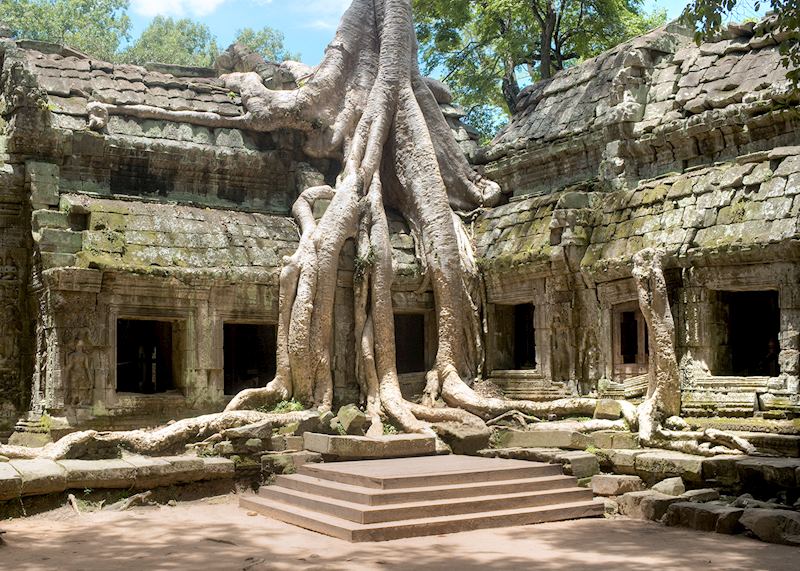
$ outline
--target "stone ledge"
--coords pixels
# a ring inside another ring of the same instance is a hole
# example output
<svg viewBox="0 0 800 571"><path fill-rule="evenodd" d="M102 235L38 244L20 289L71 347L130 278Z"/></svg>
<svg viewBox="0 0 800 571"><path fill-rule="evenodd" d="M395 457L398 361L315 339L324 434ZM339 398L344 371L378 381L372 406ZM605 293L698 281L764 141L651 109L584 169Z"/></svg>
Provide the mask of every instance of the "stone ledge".
<svg viewBox="0 0 800 571"><path fill-rule="evenodd" d="M127 488L144 489L203 481L233 479L235 471L233 461L223 458L211 457L205 458L181 456L154 458L130 455L122 459L104 460L67 460L55 461L42 459L30 460L14 460L0 464L0 501L14 499L18 497L40 495L62 492L68 489L123 489Z"/></svg>
<svg viewBox="0 0 800 571"><path fill-rule="evenodd" d="M393 458L432 455L436 453L436 442L435 437L417 434L384 436L375 438L356 436L329 435L307 432L303 434L305 450L322 454L325 459L340 459L344 460L363 459Z"/></svg>

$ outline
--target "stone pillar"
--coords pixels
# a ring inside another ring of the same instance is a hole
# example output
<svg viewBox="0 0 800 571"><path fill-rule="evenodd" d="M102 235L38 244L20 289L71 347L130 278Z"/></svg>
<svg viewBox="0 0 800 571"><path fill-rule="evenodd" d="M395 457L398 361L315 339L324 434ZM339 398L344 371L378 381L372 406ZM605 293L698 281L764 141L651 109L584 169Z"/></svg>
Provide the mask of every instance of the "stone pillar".
<svg viewBox="0 0 800 571"><path fill-rule="evenodd" d="M795 283L783 285L780 292L780 324L779 343L780 347L779 362L781 376L785 380L787 389L792 393L796 394L800 393L798 378L800 374L800 287Z"/></svg>

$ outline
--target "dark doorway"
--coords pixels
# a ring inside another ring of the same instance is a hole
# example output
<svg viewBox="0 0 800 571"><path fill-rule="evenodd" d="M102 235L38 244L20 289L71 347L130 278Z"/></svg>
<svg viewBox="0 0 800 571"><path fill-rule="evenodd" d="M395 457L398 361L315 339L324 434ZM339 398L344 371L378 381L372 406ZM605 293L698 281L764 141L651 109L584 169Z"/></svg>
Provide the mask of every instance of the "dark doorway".
<svg viewBox="0 0 800 571"><path fill-rule="evenodd" d="M119 319L117 323L117 382L116 387L118 392L128 392L148 394L161 393L174 389L173 352L173 330L171 322L161 321Z"/></svg>
<svg viewBox="0 0 800 571"><path fill-rule="evenodd" d="M513 370L536 369L536 358L535 327L534 323L535 307L531 303L513 305L494 304L490 319L494 340L494 344L490 358L492 370Z"/></svg>
<svg viewBox="0 0 800 571"><path fill-rule="evenodd" d="M638 302L633 301L615 306L612 310L612 342L614 379L621 380L642 375L648 372L649 366L649 348L648 329L643 316L638 306Z"/></svg>
<svg viewBox="0 0 800 571"><path fill-rule="evenodd" d="M275 325L259 324L229 324L225 323L223 328L224 338L223 342L224 360L224 391L226 395L234 395L245 389L264 386L274 378L276 370L276 329Z"/></svg>
<svg viewBox="0 0 800 571"><path fill-rule="evenodd" d="M623 364L631 364L636 363L637 357L639 350L639 324L636 318L636 313L633 311L625 311L621 313L620 322L620 350Z"/></svg>
<svg viewBox="0 0 800 571"><path fill-rule="evenodd" d="M727 326L727 344L723 338L721 345L727 345L727 351L720 351L727 357L721 360L719 374L738 376L777 376L780 372L778 363L780 320L779 299L777 291L750 291L746 292L718 292L722 317Z"/></svg>
<svg viewBox="0 0 800 571"><path fill-rule="evenodd" d="M514 305L514 342L513 361L514 369L536 369L535 333L534 320L534 306L531 304Z"/></svg>
<svg viewBox="0 0 800 571"><path fill-rule="evenodd" d="M396 365L398 374L424 372L426 368L425 363L425 319L423 314L395 314L394 319L396 351Z"/></svg>

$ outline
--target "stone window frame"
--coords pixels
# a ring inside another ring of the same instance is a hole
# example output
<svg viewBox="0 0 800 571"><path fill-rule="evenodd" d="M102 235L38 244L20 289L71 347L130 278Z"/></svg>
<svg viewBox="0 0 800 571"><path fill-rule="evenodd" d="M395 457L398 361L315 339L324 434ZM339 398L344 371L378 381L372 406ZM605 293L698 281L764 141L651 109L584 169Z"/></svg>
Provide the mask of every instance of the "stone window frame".
<svg viewBox="0 0 800 571"><path fill-rule="evenodd" d="M398 374L398 378L403 394L408 398L421 395L425 385L425 375L433 366L438 348L437 319L433 296L431 292L420 293L408 291L392 291L393 314L420 314L424 315L425 349L424 361L427 371Z"/></svg>
<svg viewBox="0 0 800 571"><path fill-rule="evenodd" d="M147 306L129 303L111 305L108 311L109 353L110 371L106 393L115 395L117 399L132 399L177 398L184 400L189 397L192 389L190 372L192 359L196 351L196 342L193 334L194 312L190 309ZM119 320L159 321L172 323L173 379L174 390L166 393L145 394L141 393L117 392L117 325Z"/></svg>
<svg viewBox="0 0 800 571"><path fill-rule="evenodd" d="M705 292L704 306L699 313L687 312L685 329L704 331L701 324L695 323L698 317L710 319L707 297L709 292L778 291L779 325L779 341L781 352L791 349L786 339L798 325L793 319L800 311L800 269L784 262L766 262L762 264L748 264L745 269L752 270L749 274L739 265L696 269L690 286L697 288ZM713 382L718 379L740 379L748 386L755 383L762 385L757 392L766 391L770 377L760 376L745 377L741 376L731 377L709 373L696 376L696 381ZM706 365L714 364L715 358L713 347L704 351L696 351L696 358L703 359ZM786 359L781 356L779 362L781 368L779 375L793 375L785 370ZM687 348L693 348L692 343L687 341ZM781 274L785 274L784 279L777 279Z"/></svg>
<svg viewBox="0 0 800 571"><path fill-rule="evenodd" d="M274 326L277 333L278 321L274 311L249 311L245 314L241 311L230 310L228 311L217 311L212 333L212 369L215 373L209 380L209 388L219 393L225 402L229 402L235 395L225 394L224 383L224 328L226 324L233 325L257 325Z"/></svg>
<svg viewBox="0 0 800 571"><path fill-rule="evenodd" d="M648 345L647 334L647 326L643 316L637 299L633 301L618 303L611 306L611 365L613 373L613 379L618 382L631 378L647 374L650 366L650 355L646 349ZM635 363L624 363L621 352L622 346L621 332L622 314L632 311L636 314L637 330L637 354Z"/></svg>
<svg viewBox="0 0 800 571"><path fill-rule="evenodd" d="M537 386L547 386L551 378L551 327L546 292L547 275L541 273L525 271L485 275L487 295L486 316L487 332L485 336L486 365L487 377L503 386L508 382L535 382ZM495 318L495 306L500 305L519 305L530 304L534 307L534 320L536 356L536 367L532 369L512 370L493 369L493 356L496 350L493 328Z"/></svg>
<svg viewBox="0 0 800 571"><path fill-rule="evenodd" d="M633 376L617 379L615 372L615 348L614 339L616 335L614 314L617 308L634 307L639 308L638 294L635 283L632 277L628 277L617 280L597 284L597 294L600 305L600 319L599 334L597 340L600 352L601 369L605 378L621 384L626 379L636 378ZM644 351L642 346L639 351Z"/></svg>

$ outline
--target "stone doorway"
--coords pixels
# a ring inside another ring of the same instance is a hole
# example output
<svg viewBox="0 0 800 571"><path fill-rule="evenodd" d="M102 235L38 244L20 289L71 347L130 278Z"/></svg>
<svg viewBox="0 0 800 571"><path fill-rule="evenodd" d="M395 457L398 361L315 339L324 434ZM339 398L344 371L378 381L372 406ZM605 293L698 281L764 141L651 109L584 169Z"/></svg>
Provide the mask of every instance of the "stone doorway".
<svg viewBox="0 0 800 571"><path fill-rule="evenodd" d="M275 376L276 368L276 354L277 332L275 325L267 324L247 324L225 323L223 329L224 389L225 395L234 395L245 389L264 386Z"/></svg>
<svg viewBox="0 0 800 571"><path fill-rule="evenodd" d="M614 375L615 379L625 379L642 375L647 373L649 368L649 341L646 323L636 301L615 306L612 313L612 344Z"/></svg>
<svg viewBox="0 0 800 571"><path fill-rule="evenodd" d="M778 291L717 291L718 336L717 375L723 376L760 376L775 377L780 373L778 358L779 350L780 315Z"/></svg>
<svg viewBox="0 0 800 571"><path fill-rule="evenodd" d="M116 392L149 394L162 393L175 389L174 381L173 324L169 321L118 319L117 324L116 355Z"/></svg>
<svg viewBox="0 0 800 571"><path fill-rule="evenodd" d="M409 313L407 314L395 314L394 321L396 348L396 367L398 375L426 372L426 364L425 315L420 313Z"/></svg>
<svg viewBox="0 0 800 571"><path fill-rule="evenodd" d="M494 331L494 353L491 357L492 369L499 370L533 370L537 368L536 344L535 339L535 308L533 304L526 303L511 305L495 305L493 317Z"/></svg>

